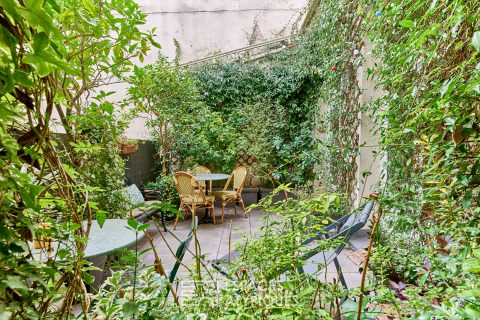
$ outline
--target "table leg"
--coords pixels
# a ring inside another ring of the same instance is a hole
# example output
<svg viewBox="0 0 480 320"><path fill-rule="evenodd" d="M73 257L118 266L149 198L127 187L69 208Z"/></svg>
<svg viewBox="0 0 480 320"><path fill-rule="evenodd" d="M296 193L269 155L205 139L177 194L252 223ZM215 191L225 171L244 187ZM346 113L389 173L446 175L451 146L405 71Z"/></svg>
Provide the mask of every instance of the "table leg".
<svg viewBox="0 0 480 320"><path fill-rule="evenodd" d="M210 210L206 208L204 208L204 218L197 223L200 224L206 224L213 223L213 221L209 215L208 211ZM211 180L209 181L205 181L205 194L208 195L209 195L209 183L211 189L212 182Z"/></svg>
<svg viewBox="0 0 480 320"><path fill-rule="evenodd" d="M107 256L103 255L98 257L92 258L87 259L92 262L92 265L101 269L103 270L101 270L89 271L90 274L95 277L95 278L94 282L90 285L90 289L89 291L93 292L97 292L99 288L103 282L104 275L104 271L103 271L105 264Z"/></svg>

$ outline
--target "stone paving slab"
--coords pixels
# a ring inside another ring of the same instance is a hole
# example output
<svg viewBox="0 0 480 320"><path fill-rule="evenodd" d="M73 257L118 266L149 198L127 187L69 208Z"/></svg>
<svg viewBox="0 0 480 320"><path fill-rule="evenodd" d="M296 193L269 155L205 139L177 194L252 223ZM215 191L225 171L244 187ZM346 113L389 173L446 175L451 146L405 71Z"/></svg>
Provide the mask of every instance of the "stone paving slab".
<svg viewBox="0 0 480 320"><path fill-rule="evenodd" d="M227 208L223 224L219 223L221 214L221 210L216 207L215 212L217 221L217 225L209 224L203 224L199 225L197 235L203 256L205 254L205 260L210 261L227 254L230 230L230 222L231 224L231 232L232 252L234 243L242 239L242 233L254 234L257 229L261 226L263 214L257 209L253 210L247 218L244 217L241 209L235 214L233 208ZM166 269L170 270L176 262L175 258L171 251L175 252L179 243L173 235L182 240L186 238L189 232L191 224L191 218L185 221L180 221L177 225L176 230L173 230L173 222L168 223L167 227L171 232L166 233L161 229L162 237L153 225L148 229L158 253ZM338 257L348 288L359 287L361 280L361 273L359 273L359 266L350 259L346 254L345 250ZM366 230L361 230L358 234L352 237L353 243L352 247L355 249L363 248L368 245L368 234ZM337 273L332 263L329 267L316 275L321 279L324 279L326 274L328 283L337 278ZM187 267L191 267L194 262L193 254L187 251L183 260L183 262ZM144 265L152 265L154 262L154 256L153 252L148 252L144 258ZM181 266L176 277L186 279L189 271L183 266ZM151 247L145 236L139 244L140 249L145 249ZM190 250L194 251L193 240L190 246ZM203 212L200 212L198 216L203 217ZM165 241L169 244L170 250L165 243Z"/></svg>

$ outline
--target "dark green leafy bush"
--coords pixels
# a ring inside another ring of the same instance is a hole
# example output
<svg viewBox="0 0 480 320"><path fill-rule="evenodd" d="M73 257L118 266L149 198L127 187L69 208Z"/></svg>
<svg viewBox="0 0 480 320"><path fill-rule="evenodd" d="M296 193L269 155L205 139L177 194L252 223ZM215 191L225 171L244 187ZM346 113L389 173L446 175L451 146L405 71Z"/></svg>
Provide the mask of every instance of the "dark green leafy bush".
<svg viewBox="0 0 480 320"><path fill-rule="evenodd" d="M173 176L170 175L166 176L160 176L153 182L149 182L144 185L144 189L150 191L150 190L155 191L154 195L156 198L156 200L166 203L169 203L175 206L179 204L179 198L178 193L174 184Z"/></svg>
<svg viewBox="0 0 480 320"><path fill-rule="evenodd" d="M273 55L261 63L220 63L203 67L195 71L204 102L223 119L224 127L235 132L233 150L228 153L235 157L241 152L256 160L251 170L254 174L271 181L292 182L299 185L313 179L313 165L315 161L315 143L313 135L316 111L318 106L318 87L322 80L320 76L312 71L312 67L300 53L300 49L294 48L290 52ZM301 47L303 42L299 41L297 45Z"/></svg>

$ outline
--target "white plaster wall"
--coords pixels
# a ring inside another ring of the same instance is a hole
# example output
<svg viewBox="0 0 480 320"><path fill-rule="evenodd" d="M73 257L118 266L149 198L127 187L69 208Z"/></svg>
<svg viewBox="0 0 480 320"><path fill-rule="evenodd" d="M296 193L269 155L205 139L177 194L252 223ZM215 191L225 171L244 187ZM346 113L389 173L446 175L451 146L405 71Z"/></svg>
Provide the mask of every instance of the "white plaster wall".
<svg viewBox="0 0 480 320"><path fill-rule="evenodd" d="M256 23L258 27L257 31L256 43L290 34L292 25L300 16L308 1L304 0L222 0L209 0L205 1L191 0L166 0L162 1L140 0L139 2L144 12L148 14L146 29L156 28L157 41L162 45L162 53L173 58L175 54L174 37L180 44L182 53L180 59L183 63L204 57L211 53L227 51L243 47L250 44L248 40ZM156 54L152 53L148 62L155 62Z"/></svg>
<svg viewBox="0 0 480 320"><path fill-rule="evenodd" d="M381 178L382 162L382 158L379 152L378 136L374 133L374 122L368 114L360 113L360 125L358 130L360 147L360 153L357 159L358 170L357 175L357 204L362 198L375 191L378 183ZM359 85L362 90L360 101L362 105L368 104L377 99L381 96L381 91L375 88L375 82L368 78L367 72L368 68L374 67L374 60L372 56L372 44L368 39L364 39L365 44L362 50L365 60L363 65L358 72ZM367 177L363 177L364 172L370 173Z"/></svg>
<svg viewBox="0 0 480 320"><path fill-rule="evenodd" d="M309 0L165 0L139 0L142 9L147 15L147 22L142 28L146 30L156 28L156 40L162 46L161 53L171 58L175 58L175 51L174 38L179 42L181 50L180 61L187 62L202 58L211 54L238 49L252 44L250 40L256 24L256 31L253 43L258 43L290 34L293 26L302 16ZM141 117L133 120L125 135L130 138L149 139L149 133L145 125L145 118ZM105 89L117 92L111 99L120 100L125 96L126 84L114 84ZM158 49L153 48L143 64L154 63L158 55Z"/></svg>

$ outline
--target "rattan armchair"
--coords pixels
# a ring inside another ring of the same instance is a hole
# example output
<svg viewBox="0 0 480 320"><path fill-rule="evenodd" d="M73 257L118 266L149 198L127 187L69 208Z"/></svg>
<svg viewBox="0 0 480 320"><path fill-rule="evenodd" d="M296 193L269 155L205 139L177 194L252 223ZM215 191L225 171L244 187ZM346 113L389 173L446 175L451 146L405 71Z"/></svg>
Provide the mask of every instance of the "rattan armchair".
<svg viewBox="0 0 480 320"><path fill-rule="evenodd" d="M193 169L189 170L192 175L203 174L210 174L211 172L211 170L204 166L200 165L196 165ZM208 189L206 188L207 184L207 182L205 181L199 181L200 186L206 190L208 191L206 192L211 194L212 188L212 181L209 181Z"/></svg>
<svg viewBox="0 0 480 320"><path fill-rule="evenodd" d="M215 224L214 205L214 196L205 195L205 191L200 186L199 181L194 178L190 173L184 172L177 172L174 176L174 182L180 198L180 205L179 210L180 212L185 211L186 215L190 211L194 220L195 216L197 208L205 208L210 211L214 224ZM180 216L177 216L173 228L175 230Z"/></svg>
<svg viewBox="0 0 480 320"><path fill-rule="evenodd" d="M225 206L229 203L234 202L235 212L236 214L236 206L239 202L242 206L244 211L244 215L246 218L246 210L242 196L242 192L244 187L247 175L247 171L245 167L240 166L233 170L233 171L225 185L222 191L213 192L214 196L220 198L222 202L222 210L221 223L223 223ZM233 189L228 191L228 186L233 182Z"/></svg>

